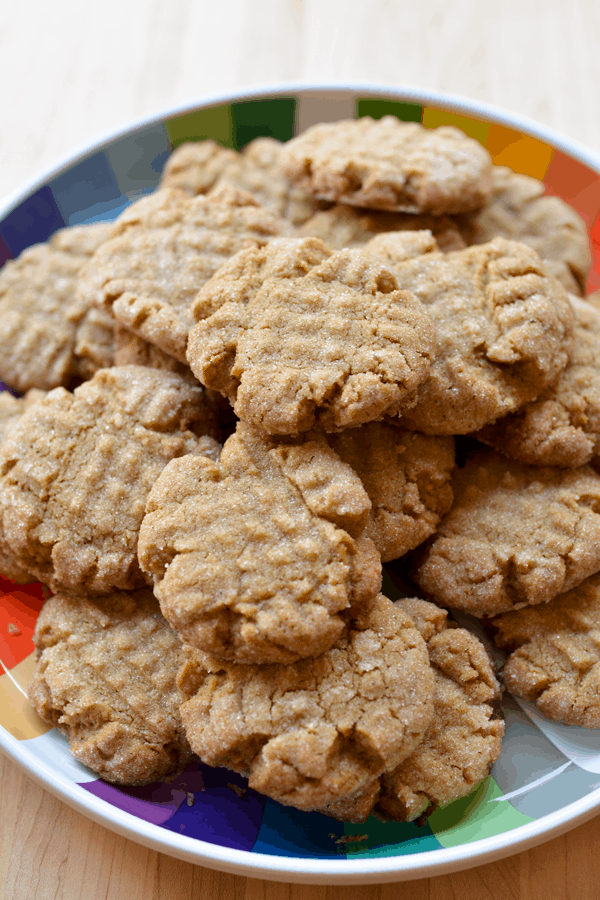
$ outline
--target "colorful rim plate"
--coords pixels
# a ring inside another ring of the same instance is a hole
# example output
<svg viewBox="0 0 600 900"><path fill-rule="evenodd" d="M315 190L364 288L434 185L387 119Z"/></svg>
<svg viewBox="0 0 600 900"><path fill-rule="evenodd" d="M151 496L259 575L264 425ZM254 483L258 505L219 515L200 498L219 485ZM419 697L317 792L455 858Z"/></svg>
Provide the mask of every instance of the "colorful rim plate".
<svg viewBox="0 0 600 900"><path fill-rule="evenodd" d="M600 733L548 728L530 709L506 697L507 732L502 753L488 780L470 796L434 813L425 825L382 823L373 818L361 826L345 825L321 815L295 812L244 788L243 780L230 772L195 764L171 783L123 790L105 783L70 757L66 740L39 720L26 701L26 687L33 668L33 628L43 601L40 585L17 586L0 578L0 747L44 787L87 816L130 839L179 858L239 874L290 881L351 883L389 881L438 875L518 852L585 821L600 809ZM204 98L98 137L7 199L0 208L0 265L34 243L46 240L61 226L113 219L132 201L155 188L169 151L184 141L211 138L236 149L263 134L286 140L313 123L367 115L377 118L389 114L430 127L452 123L486 146L495 162L544 181L547 191L569 202L587 222L595 256L587 292L600 288L600 159L571 141L518 117L481 104L446 95L364 85L289 85ZM392 566L383 589L394 599Z"/></svg>

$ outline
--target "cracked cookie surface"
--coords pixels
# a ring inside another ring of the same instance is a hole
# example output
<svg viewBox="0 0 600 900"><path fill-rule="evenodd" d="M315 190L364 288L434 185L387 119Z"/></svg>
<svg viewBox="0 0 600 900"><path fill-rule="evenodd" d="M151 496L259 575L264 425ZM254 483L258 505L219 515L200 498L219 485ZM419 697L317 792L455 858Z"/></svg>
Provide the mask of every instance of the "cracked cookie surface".
<svg viewBox="0 0 600 900"><path fill-rule="evenodd" d="M224 663L192 649L178 679L184 699L181 712L191 748L209 765L224 766L249 775L249 786L282 803L304 810L315 810L369 790L383 771L392 769L414 749L430 723L432 712L433 680L425 644L408 616L380 594L349 624L334 646L318 657L288 665L239 665Z"/></svg>
<svg viewBox="0 0 600 900"><path fill-rule="evenodd" d="M506 455L528 464L572 467L586 464L600 455L600 310L590 303L571 295L570 300L575 320L571 344L570 361L552 386L548 388L534 401L527 404L515 413L488 426L476 435L480 440Z"/></svg>
<svg viewBox="0 0 600 900"><path fill-rule="evenodd" d="M376 809L383 816L402 821L412 821L469 794L487 777L500 754L504 727L499 711L501 691L486 650L478 638L464 628L447 628L446 613L431 603L416 599L396 601L395 606L408 613L426 642L435 679L433 717L421 743L393 772L382 776L380 797Z"/></svg>
<svg viewBox="0 0 600 900"><path fill-rule="evenodd" d="M400 122L395 116L385 116L377 121L369 117L315 125L286 144L282 154L282 167L289 178L302 189L322 199L364 207L413 213L427 212L437 215L470 211L482 207L491 191L491 157L481 145L454 127L427 129L417 123Z"/></svg>
<svg viewBox="0 0 600 900"><path fill-rule="evenodd" d="M398 291L394 275L376 256L357 250L332 252L318 239L276 239L265 247L242 251L221 268L197 297L192 310L197 323L190 332L187 357L193 372L204 385L226 394L240 419L250 422L268 434L291 434L317 427L331 431L382 418L386 414L395 414L414 402L414 390L427 375L435 349L435 334L427 313L409 291Z"/></svg>
<svg viewBox="0 0 600 900"><path fill-rule="evenodd" d="M110 238L93 257L80 278L79 293L87 302L111 314L116 321L184 364L188 331L193 323L190 306L197 293L224 261L244 247L263 245L272 237L286 232L288 226L274 213L260 207L250 195L226 186L205 195L191 198L179 191L165 188L138 201L125 211L113 225Z"/></svg>
<svg viewBox="0 0 600 900"><path fill-rule="evenodd" d="M566 470L522 465L490 452L474 456L453 478L454 504L443 520L415 575L416 582L437 602L480 616L494 615L515 608L547 602L558 594L570 589L600 569L600 476L589 466Z"/></svg>
<svg viewBox="0 0 600 900"><path fill-rule="evenodd" d="M111 226L103 224L70 227L57 231L47 243L34 245L23 251L17 259L8 261L0 271L0 378L16 390L24 392L32 388L48 390L58 386L71 386L83 379L90 378L97 369L111 365L113 360L112 323L107 315L96 309L88 302L76 296L76 287L81 271L97 248L108 238Z"/></svg>
<svg viewBox="0 0 600 900"><path fill-rule="evenodd" d="M551 719L565 724L600 729L600 576L594 575L570 591L555 598L547 604L506 613L494 619L491 624L495 634L495 643L510 654L502 672L507 688L517 696L535 703L541 712Z"/></svg>
<svg viewBox="0 0 600 900"><path fill-rule="evenodd" d="M225 442L218 464L193 456L174 461L158 479L148 499L146 515L140 532L139 558L142 569L152 576L163 613L185 642L220 657L246 663L291 661L324 652L338 639L345 625L344 613L372 598L380 588L381 561L371 541L360 537L371 504L357 474L330 449L324 439L280 446L239 425L236 433Z"/></svg>
<svg viewBox="0 0 600 900"><path fill-rule="evenodd" d="M438 347L429 375L418 388L416 405L403 413L410 426L429 434L465 434L506 415L537 396L554 381L567 364L569 356L568 340L573 328L573 315L566 291L556 279L546 276L543 262L535 252L525 245L499 238L489 243L446 254L430 252L413 259L404 259L392 266L399 287L411 290L423 302L435 325ZM390 248L393 235L383 235L373 241L385 240Z"/></svg>
<svg viewBox="0 0 600 900"><path fill-rule="evenodd" d="M532 247L544 261L550 274L559 279L569 291L579 294L583 293L592 261L586 223L575 210L558 197L545 195L545 184L529 176L516 173L507 167L493 166L493 191L484 208L477 215L460 217L457 222L463 236L469 245L485 243L496 237L504 237L524 243Z"/></svg>
<svg viewBox="0 0 600 900"><path fill-rule="evenodd" d="M192 428L201 435L212 428L212 411L204 409L201 389L192 387L175 374L142 367L126 366L102 370L72 393L57 387L22 415L0 447L0 548L53 589L104 591L127 589L146 583L136 558L138 532L149 490L166 464L176 456L194 452L215 452L216 442L209 436L197 437Z"/></svg>
<svg viewBox="0 0 600 900"><path fill-rule="evenodd" d="M58 593L45 602L35 628L36 668L29 689L29 700L43 720L56 727L69 738L71 754L108 781L129 785L147 784L171 774L192 757L185 735L179 711L180 699L175 677L183 660L181 644L161 615L158 604L150 591L129 592L116 592L100 597L87 595Z"/></svg>
<svg viewBox="0 0 600 900"><path fill-rule="evenodd" d="M359 476L372 503L363 535L373 541L384 562L397 559L416 547L434 532L441 518L452 505L451 473L454 463L454 441L449 436L426 436L386 422L373 423L327 436L327 441L344 462L352 466Z"/></svg>

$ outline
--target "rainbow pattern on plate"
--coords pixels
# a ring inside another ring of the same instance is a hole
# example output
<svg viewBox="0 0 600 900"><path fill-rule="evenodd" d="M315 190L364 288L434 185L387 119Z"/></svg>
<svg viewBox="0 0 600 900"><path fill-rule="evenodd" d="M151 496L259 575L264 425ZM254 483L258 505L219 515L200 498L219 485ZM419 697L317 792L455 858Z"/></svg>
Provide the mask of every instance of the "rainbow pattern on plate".
<svg viewBox="0 0 600 900"><path fill-rule="evenodd" d="M505 703L507 731L502 753L489 778L470 796L432 814L424 825L383 823L373 818L361 826L346 825L316 813L302 813L282 806L248 789L243 779L229 771L195 764L173 781L140 788L118 788L102 781L71 758L65 738L42 722L27 703L26 688L34 666L33 629L44 599L40 585L17 586L0 577L0 726L27 748L29 757L52 762L75 787L158 827L221 846L279 856L319 859L396 856L454 847L504 833L550 814L587 795L597 785L599 776L568 758L540 731L509 696ZM0 222L0 266L32 244L47 240L58 227L115 218L128 204L156 187L169 151L184 141L210 138L235 149L264 134L284 141L314 123L368 115L377 118L389 114L430 127L453 124L484 144L495 162L544 181L547 191L569 202L588 224L594 256L587 292L600 288L600 179L595 171L544 142L501 125L431 107L333 89L247 100L206 107L142 128L92 154L34 192ZM384 592L395 600L393 564L385 574Z"/></svg>

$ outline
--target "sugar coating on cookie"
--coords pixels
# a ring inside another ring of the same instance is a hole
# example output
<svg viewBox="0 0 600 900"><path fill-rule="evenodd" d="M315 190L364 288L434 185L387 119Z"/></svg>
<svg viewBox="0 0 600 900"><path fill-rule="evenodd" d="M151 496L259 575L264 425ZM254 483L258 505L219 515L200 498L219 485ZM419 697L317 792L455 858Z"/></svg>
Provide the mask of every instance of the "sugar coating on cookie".
<svg viewBox="0 0 600 900"><path fill-rule="evenodd" d="M468 245L485 243L499 236L519 241L532 247L544 260L550 274L559 279L568 290L579 294L583 293L591 264L591 253L586 224L573 208L557 197L545 195L545 185L541 181L526 175L516 173L506 167L494 165L492 194L483 209L476 214L462 217L456 222Z"/></svg>
<svg viewBox="0 0 600 900"><path fill-rule="evenodd" d="M571 469L525 466L490 452L472 457L453 477L454 504L442 521L414 576L420 587L436 602L480 616L490 616L515 608L547 602L560 593L569 590L600 569L600 476L589 466Z"/></svg>
<svg viewBox="0 0 600 900"><path fill-rule="evenodd" d="M376 120L369 117L314 125L302 134L288 142L282 152L282 167L289 178L302 189L322 199L364 207L412 213L430 213L434 215L471 211L483 206L491 190L491 159L487 151L477 142L452 126L428 129L417 123L402 122L392 115Z"/></svg>
<svg viewBox="0 0 600 900"><path fill-rule="evenodd" d="M357 474L330 449L323 439L278 447L242 426L224 445L218 465L197 456L174 461L158 479L149 497L139 540L139 558L142 569L152 576L163 613L185 642L222 658L244 662L286 662L324 652L338 639L345 625L344 613L374 596L380 588L381 561L371 541L359 538L371 504Z"/></svg>
<svg viewBox="0 0 600 900"><path fill-rule="evenodd" d="M226 767L249 774L249 786L286 805L310 811L357 795L374 785L381 772L393 770L421 740L432 716L433 678L424 641L408 617L381 594L349 624L333 647L315 659L299 661L291 665L241 665L222 663L205 654L191 651L178 679L184 699L180 710L192 749L209 765Z"/></svg>
<svg viewBox="0 0 600 900"><path fill-rule="evenodd" d="M411 290L423 303L434 321L438 344L438 351L427 379L418 387L416 406L403 412L410 426L429 434L466 434L512 412L528 401L534 399L554 381L567 364L569 356L568 340L573 326L573 315L566 291L557 280L546 275L544 264L535 251L523 244L498 238L489 243L446 254L430 252L413 259L401 258L393 268L399 287ZM391 241L394 235L384 235L388 248L388 264L392 265Z"/></svg>
<svg viewBox="0 0 600 900"><path fill-rule="evenodd" d="M466 246L456 223L448 216L435 216L423 214L414 214L360 209L339 203L328 210L317 211L300 228L298 234L303 237L316 237L320 239L332 249L340 249L364 246L372 237L391 232L409 232L427 230L431 231L438 247L445 252L462 249Z"/></svg>
<svg viewBox="0 0 600 900"><path fill-rule="evenodd" d="M174 772L192 757L181 722L176 675L183 661L181 644L162 616L157 602L150 591L113 592L103 596L57 593L44 603L35 631L36 667L29 689L29 700L43 720L56 727L69 738L71 754L106 780L120 784L137 785L150 783Z"/></svg>
<svg viewBox="0 0 600 900"><path fill-rule="evenodd" d="M23 251L17 259L8 261L0 271L0 378L16 390L24 392L32 388L48 390L58 386L72 386L82 379L91 377L98 368L113 365L112 324L109 318L85 300L76 296L76 287L80 273L96 249L108 238L110 226L103 224L70 227L56 232L47 243L34 245Z"/></svg>
<svg viewBox="0 0 600 900"><path fill-rule="evenodd" d="M363 535L373 541L384 562L399 558L419 545L434 532L442 516L450 509L453 497L450 477L454 464L454 440L447 436L429 436L410 431L390 422L368 424L327 436L328 442L342 460L352 466L359 476L372 504Z"/></svg>
<svg viewBox="0 0 600 900"><path fill-rule="evenodd" d="M477 434L478 438L498 451L527 464L573 467L586 464L600 455L600 310L590 303L571 295L570 300L575 319L570 348L570 361L554 383L535 400L522 407L519 411L488 426Z"/></svg>
<svg viewBox="0 0 600 900"><path fill-rule="evenodd" d="M188 360L194 374L207 386L225 393L240 418L270 434L292 434L318 427L331 431L382 418L386 414L395 414L414 402L414 391L428 373L435 350L435 334L428 314L409 291L398 291L394 275L377 257L358 250L331 251L317 238L275 239L265 247L243 250L221 268L198 295L192 310L196 323L189 335Z"/></svg>
<svg viewBox="0 0 600 900"><path fill-rule="evenodd" d="M421 743L393 772L382 776L380 797L376 809L383 817L403 821L412 821L471 793L489 774L494 763L500 755L504 726L499 709L501 691L486 650L478 638L465 629L447 627L446 613L431 603L416 599L396 601L395 606L408 613L426 642L435 678L433 719Z"/></svg>
<svg viewBox="0 0 600 900"><path fill-rule="evenodd" d="M510 654L503 668L503 675L507 688L517 696L535 703L541 712L550 719L564 724L592 728L600 728L600 576L595 575L568 592L555 598L547 604L506 613L494 619L491 625L494 630L496 644Z"/></svg>
<svg viewBox="0 0 600 900"><path fill-rule="evenodd" d="M206 195L191 198L177 190L163 189L136 202L124 212L113 226L110 239L96 253L82 274L78 291L86 302L108 312L122 325L184 364L188 330L193 323L189 306L197 293L224 261L244 247L262 245L275 235L285 233L288 227L275 213L260 207L249 194L225 186Z"/></svg>
<svg viewBox="0 0 600 900"><path fill-rule="evenodd" d="M198 437L189 429L210 433L213 419L211 410L204 407L202 389L191 386L175 374L142 367L126 366L102 370L72 393L58 387L24 413L0 447L0 547L52 589L85 590L100 592L142 586L146 581L137 563L137 538L148 492L163 469L172 458L194 452L214 452L218 445L210 436Z"/></svg>

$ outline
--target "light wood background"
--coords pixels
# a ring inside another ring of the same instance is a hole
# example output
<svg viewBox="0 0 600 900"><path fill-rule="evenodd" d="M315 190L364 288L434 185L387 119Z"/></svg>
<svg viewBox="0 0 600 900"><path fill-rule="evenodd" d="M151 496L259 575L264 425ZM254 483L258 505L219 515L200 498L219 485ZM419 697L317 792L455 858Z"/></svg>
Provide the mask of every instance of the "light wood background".
<svg viewBox="0 0 600 900"><path fill-rule="evenodd" d="M204 93L281 81L357 81L438 89L486 101L541 122L600 151L600 3L596 0L253 0L102 0L98 3L64 0L0 0L0 199L78 144L109 128ZM289 885L223 875L152 852L117 836L77 814L35 784L11 762L0 756L0 900L324 900L489 900L596 900L600 895L600 817L540 847L493 864L448 876L392 885L351 887Z"/></svg>

